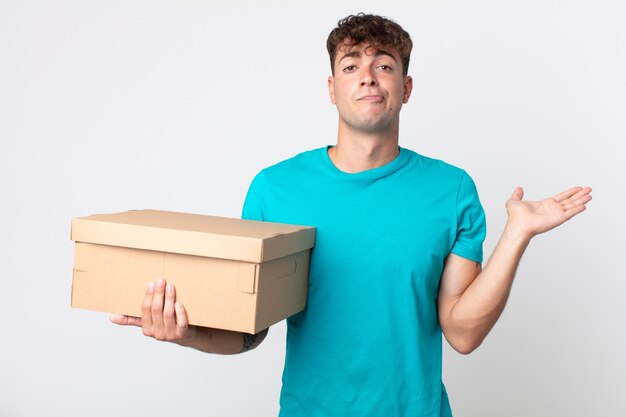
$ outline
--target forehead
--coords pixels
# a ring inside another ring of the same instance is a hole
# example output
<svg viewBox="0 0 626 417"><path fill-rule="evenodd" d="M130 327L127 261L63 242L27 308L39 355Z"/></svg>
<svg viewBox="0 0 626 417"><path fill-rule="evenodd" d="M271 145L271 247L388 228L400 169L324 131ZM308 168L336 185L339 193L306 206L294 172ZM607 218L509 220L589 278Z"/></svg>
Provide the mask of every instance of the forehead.
<svg viewBox="0 0 626 417"><path fill-rule="evenodd" d="M338 47L335 59L336 61L341 59L347 55L356 57L364 55L372 56L377 55L387 55L392 57L397 60L400 60L400 55L396 48L390 45L380 44L376 44L365 42L357 44L353 44L348 40L346 40Z"/></svg>

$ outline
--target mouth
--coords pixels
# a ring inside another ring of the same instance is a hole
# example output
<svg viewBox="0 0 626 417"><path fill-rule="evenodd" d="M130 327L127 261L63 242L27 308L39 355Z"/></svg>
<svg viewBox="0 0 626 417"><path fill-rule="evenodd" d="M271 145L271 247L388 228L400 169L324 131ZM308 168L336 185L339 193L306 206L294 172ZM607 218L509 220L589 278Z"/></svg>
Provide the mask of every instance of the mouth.
<svg viewBox="0 0 626 417"><path fill-rule="evenodd" d="M381 103L384 99L384 97L380 95L366 95L357 99L357 101L361 101L375 103Z"/></svg>

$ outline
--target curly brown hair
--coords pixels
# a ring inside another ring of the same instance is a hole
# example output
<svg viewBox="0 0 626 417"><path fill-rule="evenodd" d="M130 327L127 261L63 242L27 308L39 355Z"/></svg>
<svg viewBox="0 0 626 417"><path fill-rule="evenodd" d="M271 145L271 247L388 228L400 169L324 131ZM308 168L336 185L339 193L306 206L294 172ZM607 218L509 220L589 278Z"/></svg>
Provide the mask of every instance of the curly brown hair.
<svg viewBox="0 0 626 417"><path fill-rule="evenodd" d="M350 47L366 43L368 43L375 47L388 46L395 48L398 52L401 58L403 69L403 74L407 76L411 50L413 45L409 34L399 25L395 22L382 16L360 13L356 15L351 15L339 21L337 27L330 32L327 41L327 49L330 57L331 69L334 76L334 62L338 50L342 45L346 45Z"/></svg>

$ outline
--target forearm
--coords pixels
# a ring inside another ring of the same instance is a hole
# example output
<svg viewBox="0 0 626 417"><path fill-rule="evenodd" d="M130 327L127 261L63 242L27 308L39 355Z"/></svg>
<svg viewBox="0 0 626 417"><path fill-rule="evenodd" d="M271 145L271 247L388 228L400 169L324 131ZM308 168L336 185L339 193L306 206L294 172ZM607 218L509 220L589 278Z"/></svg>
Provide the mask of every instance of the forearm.
<svg viewBox="0 0 626 417"><path fill-rule="evenodd" d="M471 284L458 298L450 311L449 327L445 335L458 340L462 351L471 351L478 347L493 327L500 316L507 302L517 268L521 258L530 241L530 237L524 233L507 224L498 243L485 267Z"/></svg>
<svg viewBox="0 0 626 417"><path fill-rule="evenodd" d="M261 343L268 333L268 328L254 335L244 333L225 330L201 327L197 327L193 336L188 339L176 342L180 345L190 347L208 353L222 354L226 355L242 353L255 348Z"/></svg>
<svg viewBox="0 0 626 417"><path fill-rule="evenodd" d="M226 354L232 354L241 353L243 346L243 333L203 327L195 327L189 338L173 342L180 345L193 348L207 353Z"/></svg>

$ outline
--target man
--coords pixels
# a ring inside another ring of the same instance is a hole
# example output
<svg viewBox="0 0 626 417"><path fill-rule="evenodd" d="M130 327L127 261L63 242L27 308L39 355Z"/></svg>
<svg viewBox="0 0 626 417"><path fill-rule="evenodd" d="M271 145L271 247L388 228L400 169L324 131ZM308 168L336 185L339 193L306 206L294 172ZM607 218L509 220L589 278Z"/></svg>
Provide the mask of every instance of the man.
<svg viewBox="0 0 626 417"><path fill-rule="evenodd" d="M287 351L281 396L281 416L451 416L450 406L441 378L442 333L454 350L467 355L479 346L498 319L506 303L519 259L533 236L556 227L584 210L591 197L589 188L576 187L539 202L524 201L522 188L517 188L507 203L508 221L500 239L485 268L481 268L485 220L473 181L463 170L399 147L399 115L402 105L409 100L413 84L407 73L412 43L408 34L399 25L383 17L361 14L343 19L330 35L327 43L333 75L328 78L329 95L339 114L337 145L304 153L262 171L252 182L243 210L244 218L317 226L316 246L312 254L308 309L288 319ZM188 326L183 305L175 301L175 289L161 280L149 286L140 318L112 316L114 323L140 325L146 335L215 353L237 353L256 347L268 332L252 335Z"/></svg>

